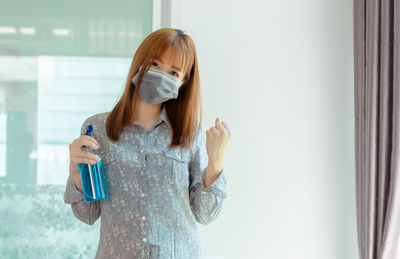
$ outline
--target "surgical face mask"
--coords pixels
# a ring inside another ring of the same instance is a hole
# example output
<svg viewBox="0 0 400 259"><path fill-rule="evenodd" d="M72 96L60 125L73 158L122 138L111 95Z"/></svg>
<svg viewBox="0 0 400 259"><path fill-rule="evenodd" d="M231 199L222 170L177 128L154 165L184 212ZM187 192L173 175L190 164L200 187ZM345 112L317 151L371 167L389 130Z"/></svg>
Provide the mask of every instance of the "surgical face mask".
<svg viewBox="0 0 400 259"><path fill-rule="evenodd" d="M171 75L160 70L151 67L143 76L140 83L139 92L140 97L147 103L154 104L158 104L168 100L177 98L179 89L183 82ZM139 75L139 71L132 79L132 83L136 86L137 79Z"/></svg>

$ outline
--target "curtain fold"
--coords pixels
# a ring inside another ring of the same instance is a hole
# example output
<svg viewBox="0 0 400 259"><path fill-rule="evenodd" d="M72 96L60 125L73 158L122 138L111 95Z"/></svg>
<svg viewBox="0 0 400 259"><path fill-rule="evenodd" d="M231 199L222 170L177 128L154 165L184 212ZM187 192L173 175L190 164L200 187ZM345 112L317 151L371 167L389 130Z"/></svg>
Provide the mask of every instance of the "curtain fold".
<svg viewBox="0 0 400 259"><path fill-rule="evenodd" d="M400 91L399 87L400 79L400 18L400 0L354 0L354 44L355 100L355 145L356 179L357 227L359 255L360 259L399 259L400 213L400 180L399 176L400 166Z"/></svg>

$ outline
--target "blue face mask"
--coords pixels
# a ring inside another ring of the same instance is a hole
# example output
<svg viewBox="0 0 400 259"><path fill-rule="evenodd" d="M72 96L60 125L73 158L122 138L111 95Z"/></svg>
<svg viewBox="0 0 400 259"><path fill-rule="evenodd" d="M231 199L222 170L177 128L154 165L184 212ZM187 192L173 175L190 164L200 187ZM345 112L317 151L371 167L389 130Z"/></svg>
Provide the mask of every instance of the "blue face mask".
<svg viewBox="0 0 400 259"><path fill-rule="evenodd" d="M140 83L139 92L140 98L147 103L154 104L158 104L166 101L170 99L176 99L178 96L179 89L183 82L171 75L160 70L151 67L143 76ZM132 79L132 83L136 86L137 79L139 75L139 71Z"/></svg>

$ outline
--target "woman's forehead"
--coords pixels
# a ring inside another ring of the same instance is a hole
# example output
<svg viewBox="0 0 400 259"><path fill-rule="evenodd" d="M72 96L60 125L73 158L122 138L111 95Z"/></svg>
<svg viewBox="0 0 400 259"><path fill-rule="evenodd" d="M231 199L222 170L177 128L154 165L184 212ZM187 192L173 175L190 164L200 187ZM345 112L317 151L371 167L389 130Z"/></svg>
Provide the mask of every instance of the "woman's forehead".
<svg viewBox="0 0 400 259"><path fill-rule="evenodd" d="M180 51L171 47L166 49L163 53L157 57L154 57L157 59L163 63L163 64L167 63L173 68L179 70L183 73L185 71L186 59L185 55Z"/></svg>

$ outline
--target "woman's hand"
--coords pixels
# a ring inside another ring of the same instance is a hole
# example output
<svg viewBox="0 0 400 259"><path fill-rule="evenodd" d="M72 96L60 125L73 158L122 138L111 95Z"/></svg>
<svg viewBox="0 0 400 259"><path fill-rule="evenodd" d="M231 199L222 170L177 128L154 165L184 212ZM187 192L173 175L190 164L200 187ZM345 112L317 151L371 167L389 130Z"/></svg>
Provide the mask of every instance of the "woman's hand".
<svg viewBox="0 0 400 259"><path fill-rule="evenodd" d="M224 153L228 142L231 136L231 132L228 127L225 121L220 122L219 118L216 118L215 127L211 127L210 129L206 131L206 142L208 157L208 167L214 171L214 174L218 174L222 171L223 167Z"/></svg>
<svg viewBox="0 0 400 259"><path fill-rule="evenodd" d="M76 139L69 145L70 157L70 176L76 186L78 190L82 192L82 185L79 171L77 167L79 163L94 164L101 159L92 153L81 150L81 147L85 145L95 150L99 148L100 146L94 138L87 135L82 135Z"/></svg>

